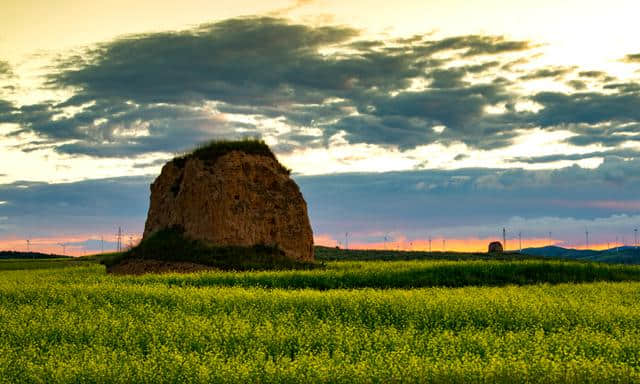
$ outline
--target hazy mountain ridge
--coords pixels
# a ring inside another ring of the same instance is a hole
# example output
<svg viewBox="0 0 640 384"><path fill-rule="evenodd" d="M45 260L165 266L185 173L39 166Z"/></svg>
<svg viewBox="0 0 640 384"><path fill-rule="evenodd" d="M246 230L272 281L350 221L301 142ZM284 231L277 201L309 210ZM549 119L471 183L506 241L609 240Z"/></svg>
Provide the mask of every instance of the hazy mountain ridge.
<svg viewBox="0 0 640 384"><path fill-rule="evenodd" d="M38 252L31 252L9 251L0 251L0 259L40 259L63 258L68 258L71 256L67 256L52 254L46 254Z"/></svg>
<svg viewBox="0 0 640 384"><path fill-rule="evenodd" d="M587 250L573 249L554 246L548 246L537 248L527 248L522 250L522 253L527 255L540 256L552 258L560 258L613 263L636 264L640 264L640 247L626 246L617 247L604 250Z"/></svg>

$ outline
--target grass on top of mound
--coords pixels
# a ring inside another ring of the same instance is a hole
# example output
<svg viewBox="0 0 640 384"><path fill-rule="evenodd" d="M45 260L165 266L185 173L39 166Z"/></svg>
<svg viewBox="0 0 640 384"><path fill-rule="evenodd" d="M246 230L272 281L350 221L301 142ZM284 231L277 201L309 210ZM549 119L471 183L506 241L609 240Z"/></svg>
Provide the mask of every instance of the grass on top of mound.
<svg viewBox="0 0 640 384"><path fill-rule="evenodd" d="M186 262L199 264L223 270L259 270L282 269L308 269L316 267L316 263L296 261L286 258L283 251L276 246L261 245L247 246L210 246L200 241L188 238L184 235L182 230L178 228L167 228L155 233L135 247L125 252L101 259L101 263L109 267L117 265L127 260L152 260L170 262Z"/></svg>
<svg viewBox="0 0 640 384"><path fill-rule="evenodd" d="M240 140L214 140L201 144L193 150L175 158L171 161L178 167L183 167L187 159L194 157L212 164L220 157L225 155L230 152L235 151L239 151L248 154L268 157L277 160L276 157L267 144L262 140L251 138L247 138Z"/></svg>

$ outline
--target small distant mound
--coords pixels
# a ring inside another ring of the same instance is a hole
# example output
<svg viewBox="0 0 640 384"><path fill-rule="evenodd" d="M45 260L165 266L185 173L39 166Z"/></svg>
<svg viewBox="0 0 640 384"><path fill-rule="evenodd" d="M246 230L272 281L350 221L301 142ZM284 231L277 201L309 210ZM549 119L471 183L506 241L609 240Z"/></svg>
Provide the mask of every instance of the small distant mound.
<svg viewBox="0 0 640 384"><path fill-rule="evenodd" d="M226 270L283 269L309 269L315 267L315 263L295 261L285 257L284 253L276 247L261 245L255 245L250 247L236 246L212 246L185 236L183 230L177 227L159 230L144 240L137 246L126 252L101 260L107 267L107 272L118 274L132 274L174 272L192 272L211 269Z"/></svg>
<svg viewBox="0 0 640 384"><path fill-rule="evenodd" d="M501 253L503 252L503 248L502 244L498 241L493 241L495 242L491 242L488 247L488 253Z"/></svg>

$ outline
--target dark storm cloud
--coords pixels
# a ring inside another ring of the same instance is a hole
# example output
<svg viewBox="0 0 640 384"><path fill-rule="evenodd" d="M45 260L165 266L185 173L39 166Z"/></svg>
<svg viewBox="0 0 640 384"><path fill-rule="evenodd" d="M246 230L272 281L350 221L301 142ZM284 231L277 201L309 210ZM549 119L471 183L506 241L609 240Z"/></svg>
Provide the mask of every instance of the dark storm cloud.
<svg viewBox="0 0 640 384"><path fill-rule="evenodd" d="M595 71L591 70L593 71L581 71L577 74L581 77L588 79L596 79L601 81L604 83L610 82L615 80L616 78L603 71Z"/></svg>
<svg viewBox="0 0 640 384"><path fill-rule="evenodd" d="M360 139L367 140L363 127L343 124L355 109L365 116L362 120L383 121L370 130L372 139L384 136L388 144L406 146L409 140L394 134L408 129L416 132L412 139L433 140L430 124L437 120L462 122L467 116L453 117L456 108L450 107L441 113L433 111L409 116L380 115L369 110L393 93L405 90L414 79L423 79L442 92L450 103L473 103L465 112L476 114L478 103L467 94L478 91L463 80L467 73L482 73L500 65L499 59L456 68L440 68L448 60L432 57L442 52L465 58L529 50L530 42L508 40L502 37L471 35L432 40L427 36L417 36L409 41L378 41L358 40L359 31L345 27L313 27L291 23L282 19L261 17L228 20L183 31L128 36L87 49L85 53L60 62L58 70L48 76L48 86L54 89L74 89L75 95L63 103L45 103L21 107L19 121L22 129L35 132L50 139L79 141L55 147L59 152L87 154L94 156L128 156L152 151L181 149L206 137L232 137L239 128L252 132L262 129L234 123L212 123L205 130L199 126L191 133L188 123L208 119L199 111L207 101L215 102L223 112L249 113L266 118L280 118L295 129L312 126L333 134L339 128ZM124 133L149 124L152 138L133 137ZM82 108L81 112L69 117L60 113L67 107ZM338 49L335 54L322 52L326 48ZM341 101L326 105L329 99ZM413 146L429 143L416 141ZM438 97L437 93L423 97Z"/></svg>
<svg viewBox="0 0 640 384"><path fill-rule="evenodd" d="M10 116L15 110L13 104L7 101L3 100L0 99L0 123L5 122L9 122L14 118Z"/></svg>
<svg viewBox="0 0 640 384"><path fill-rule="evenodd" d="M463 68L453 68L451 69L437 69L431 72L430 75L432 81L430 85L431 88L453 88L462 87L469 84L463 80L466 75L466 70Z"/></svg>
<svg viewBox="0 0 640 384"><path fill-rule="evenodd" d="M437 124L426 122L422 119L397 115L390 115L378 116L372 115L348 116L343 118L339 121L330 127L336 131L343 130L348 133L347 140L351 143L368 143L384 145L396 145L402 149L415 147L416 143L426 143L435 141L438 136L431 127Z"/></svg>
<svg viewBox="0 0 640 384"><path fill-rule="evenodd" d="M469 36L459 36L447 38L436 41L428 41L416 49L420 52L427 54L432 54L438 52L449 50L462 50L462 57L467 57L481 55L493 55L507 52L522 51L528 50L533 47L529 41L506 41L504 37L496 36L467 35Z"/></svg>
<svg viewBox="0 0 640 384"><path fill-rule="evenodd" d="M554 67L550 68L545 68L533 71L524 75L519 78L523 80L528 80L550 78L560 78L567 74L572 72L576 68L558 67Z"/></svg>
<svg viewBox="0 0 640 384"><path fill-rule="evenodd" d="M640 84L631 82L624 83L610 83L602 85L603 91L596 91L567 93L553 92L541 92L530 98L544 107L536 113L532 113L525 117L521 114L522 122L527 121L529 126L539 126L549 129L566 129L578 135L568 138L567 142L574 145L584 146L594 144L599 144L605 146L616 146L628 141L636 141L640 140L640 108Z"/></svg>
<svg viewBox="0 0 640 384"><path fill-rule="evenodd" d="M480 64L465 66L464 68L467 72L472 73L481 73L496 67L500 66L502 64L498 61L491 61Z"/></svg>
<svg viewBox="0 0 640 384"><path fill-rule="evenodd" d="M607 73L602 71L581 71L577 74L579 74L579 76L589 78L597 78L606 77L607 75Z"/></svg>
<svg viewBox="0 0 640 384"><path fill-rule="evenodd" d="M568 85L574 89L579 90L583 90L587 88L587 83L581 80L574 80L576 79L567 81L567 85Z"/></svg>
<svg viewBox="0 0 640 384"><path fill-rule="evenodd" d="M453 227L457 230L446 235L455 236L466 225L476 227L478 232L466 233L460 236L484 236L488 227L490 233L514 216L528 220L539 218L571 218L577 220L589 220L623 213L638 212L640 205L635 191L640 187L640 162L608 158L595 170L572 167L551 171L502 170L484 169L463 169L451 171L422 171L373 174L349 174L297 177L308 204L315 233L328 233L337 238L346 231L377 232L382 234L394 230L417 234L423 239L428 232L445 227ZM540 236L547 229L538 229Z"/></svg>
<svg viewBox="0 0 640 384"><path fill-rule="evenodd" d="M516 117L511 115L507 118L501 115L491 116L484 111L486 107L511 100L512 95L500 84L480 84L471 86L455 88L431 89L419 92L404 92L394 96L381 96L375 100L371 114L380 118L400 116L407 119L415 119L421 123L424 128L419 130L423 136L423 141L415 141L416 137L407 138L407 143L399 145L406 148L435 141L446 143L463 142L475 148L487 148L507 146L516 135L513 127ZM348 140L358 142L369 142L368 134L373 135L381 130L353 130L345 129L348 134ZM432 128L439 125L447 126L442 134L435 135ZM387 134L394 135L394 126L390 125Z"/></svg>
<svg viewBox="0 0 640 384"><path fill-rule="evenodd" d="M40 182L31 182L19 181L9 184L0 185L0 201L5 201L5 204L0 205L0 216L16 216L38 214L43 216L71 214L77 216L112 216L116 213L126 216L129 212L137 216L144 211L140 209L141 202L148 202L150 177L121 177L109 179L89 180L79 182L52 184Z"/></svg>
<svg viewBox="0 0 640 384"><path fill-rule="evenodd" d="M630 82L622 83L616 82L618 83L610 83L603 86L603 89L619 91L617 92L621 93L640 93L640 83Z"/></svg>
<svg viewBox="0 0 640 384"><path fill-rule="evenodd" d="M559 154L543 156L529 157L516 157L510 160L516 162L521 162L534 164L541 163L546 163L566 160L573 161L596 158L599 157L609 157L632 158L630 159L640 158L640 151L631 149L612 149L614 150L587 152L589 153L573 154Z"/></svg>
<svg viewBox="0 0 640 384"><path fill-rule="evenodd" d="M636 53L638 54L630 54L626 55L623 61L629 62L631 63L640 62L640 53Z"/></svg>
<svg viewBox="0 0 640 384"><path fill-rule="evenodd" d="M567 93L541 92L531 97L516 93L517 85L499 70L527 61L526 57L504 59L503 53L529 56L535 45L526 41L512 41L499 36L470 35L435 39L428 35L414 36L408 40L363 40L356 29L336 26L312 27L276 18L254 17L227 20L183 31L128 36L98 45L60 63L56 71L47 77L51 89L73 89L74 95L65 101L22 106L17 113L11 113L11 106L0 106L0 121L18 122L21 128L13 134L36 132L40 142L23 145L25 151L33 150L40 145L54 148L57 152L104 157L131 157L150 152L178 152L206 139L269 135L276 137L281 152L308 146L327 145L332 135L344 130L348 142L378 144L405 149L436 142L446 144L462 142L474 148L491 149L510 145L519 131L540 126L548 130L565 129L569 125L625 124L638 121L638 83L611 83L602 72L579 71L580 80L574 79L568 82L577 92L592 84L603 86L603 91ZM605 133L580 129L571 141L577 143L619 143L622 137L611 138ZM550 67L528 73L517 71L521 79L560 78L573 71L572 67ZM514 104L528 98L544 106L539 112L516 112ZM291 132L280 134L263 122L264 118L277 120L291 127ZM251 115L251 123L225 118L219 114ZM306 127L322 130L322 138L305 133ZM505 107L505 113L487 114L488 107ZM418 90L408 88L417 80L428 87ZM440 125L447 127L442 133L435 133L433 128ZM74 114L63 113L68 108L80 111ZM485 76L480 84L475 78L479 75Z"/></svg>
<svg viewBox="0 0 640 384"><path fill-rule="evenodd" d="M0 61L0 77L5 76L12 76L13 74L12 69L9 63L5 61L1 60Z"/></svg>
<svg viewBox="0 0 640 384"><path fill-rule="evenodd" d="M375 101L375 113L379 115L400 115L410 117L416 117L438 122L454 129L462 131L473 129L470 123L484 116L483 107L494 104L499 102L509 100L509 96L501 86L489 84L487 85L478 85L461 88L434 90L428 90L420 92L404 92L394 97L381 97Z"/></svg>
<svg viewBox="0 0 640 384"><path fill-rule="evenodd" d="M77 143L56 145L56 150L61 153L89 155L99 157L128 157L147 152L175 152L185 150L195 143L215 138L238 138L242 135L236 132L236 128L245 128L244 135L258 135L253 126L237 123L232 126L227 122L213 117L208 112L190 106L158 104L135 105L118 101L99 100L99 101L70 117L53 118L57 109L46 104L31 105L20 108L19 121L24 131L30 127L53 140L80 139ZM119 140L118 135L123 131L131 134ZM143 135L130 135L140 131ZM50 145L53 141L48 141L44 145ZM108 120L103 120L106 115Z"/></svg>
<svg viewBox="0 0 640 384"><path fill-rule="evenodd" d="M607 146L617 146L624 143L629 142L636 142L640 141L640 137L631 137L623 135L611 136L606 134L596 133L598 134L585 134L574 136L566 140L568 143L579 146L585 146L597 144Z"/></svg>
<svg viewBox="0 0 640 384"><path fill-rule="evenodd" d="M120 225L127 228L140 230L144 223L149 196L150 177L121 177L111 179L89 180L79 182L56 184L25 182L20 181L0 186L0 201L5 201L0 206L0 217L5 217L11 234L21 236L45 236L103 231L109 233Z"/></svg>
<svg viewBox="0 0 640 384"><path fill-rule="evenodd" d="M584 169L576 166L555 170L540 171L485 169L429 170L402 172L344 174L317 176L295 176L308 204L314 234L342 234L346 231L429 230L450 226L474 225L485 228L491 227L517 216L526 219L549 217L591 219L625 213L637 212L640 208L637 193L640 187L640 160L625 161L619 157L607 157L597 169ZM68 233L85 233L89 231L111 231L123 222L128 231L142 230L148 206L150 177L124 177L62 184L33 183L19 182L0 186L0 211L0 217L6 217L12 233L26 236L28 231L48 235L64 231Z"/></svg>
<svg viewBox="0 0 640 384"><path fill-rule="evenodd" d="M78 101L112 97L120 99L126 97L141 103L170 103L199 102L204 99L225 101L236 104L269 105L295 100L301 103L322 101L325 95L317 92L322 90L345 91L351 87L349 81L362 71L368 71L367 81L393 82L393 76L383 76L383 71L391 69L403 69L396 66L398 59L372 56L348 60L327 60L318 52L319 48L338 44L356 36L357 31L349 28L333 27L311 27L289 24L280 19L258 18L254 19L233 19L182 32L149 34L120 39L100 46L93 54L95 59L75 70L65 70L50 77L50 84L57 87L79 87L83 89L78 97ZM368 60L381 68L375 70L371 65L358 68Z"/></svg>
<svg viewBox="0 0 640 384"><path fill-rule="evenodd" d="M540 92L531 99L545 107L532 117L538 123L543 126L553 126L563 124L579 123L594 124L612 121L625 122L640 121L640 93L622 93L608 94L596 92L580 92L569 94L554 92Z"/></svg>
<svg viewBox="0 0 640 384"><path fill-rule="evenodd" d="M527 117L530 124L544 127L548 129L564 129L576 134L565 141L576 146L585 146L597 144L607 147L614 147L627 142L640 141L640 122L640 114L637 107L640 103L640 94L632 93L621 93L609 94L589 92L583 92L574 94L546 93L536 95L532 98L545 108Z"/></svg>

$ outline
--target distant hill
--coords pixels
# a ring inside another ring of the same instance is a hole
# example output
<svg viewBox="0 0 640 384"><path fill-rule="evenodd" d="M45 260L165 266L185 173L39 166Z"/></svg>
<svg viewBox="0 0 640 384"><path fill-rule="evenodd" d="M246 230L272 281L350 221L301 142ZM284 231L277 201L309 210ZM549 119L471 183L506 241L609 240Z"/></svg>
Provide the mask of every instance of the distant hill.
<svg viewBox="0 0 640 384"><path fill-rule="evenodd" d="M72 258L69 256L58 255L52 254L47 254L36 252L29 252L7 251L0 251L0 259L41 259L64 258Z"/></svg>
<svg viewBox="0 0 640 384"><path fill-rule="evenodd" d="M314 246L315 258L319 261L386 261L409 260L454 260L458 261L471 260L496 260L511 261L527 259L538 260L544 257L533 255L523 255L517 252L490 253L482 252L444 252L436 251L432 252L422 251L392 250L382 250L378 249L362 250L348 250L331 247L319 246Z"/></svg>
<svg viewBox="0 0 640 384"><path fill-rule="evenodd" d="M628 246L612 248L605 250L584 250L572 249L554 246L548 246L537 248L527 248L522 250L522 254L554 258L561 258L579 260L604 262L613 263L636 264L640 264L640 248Z"/></svg>

